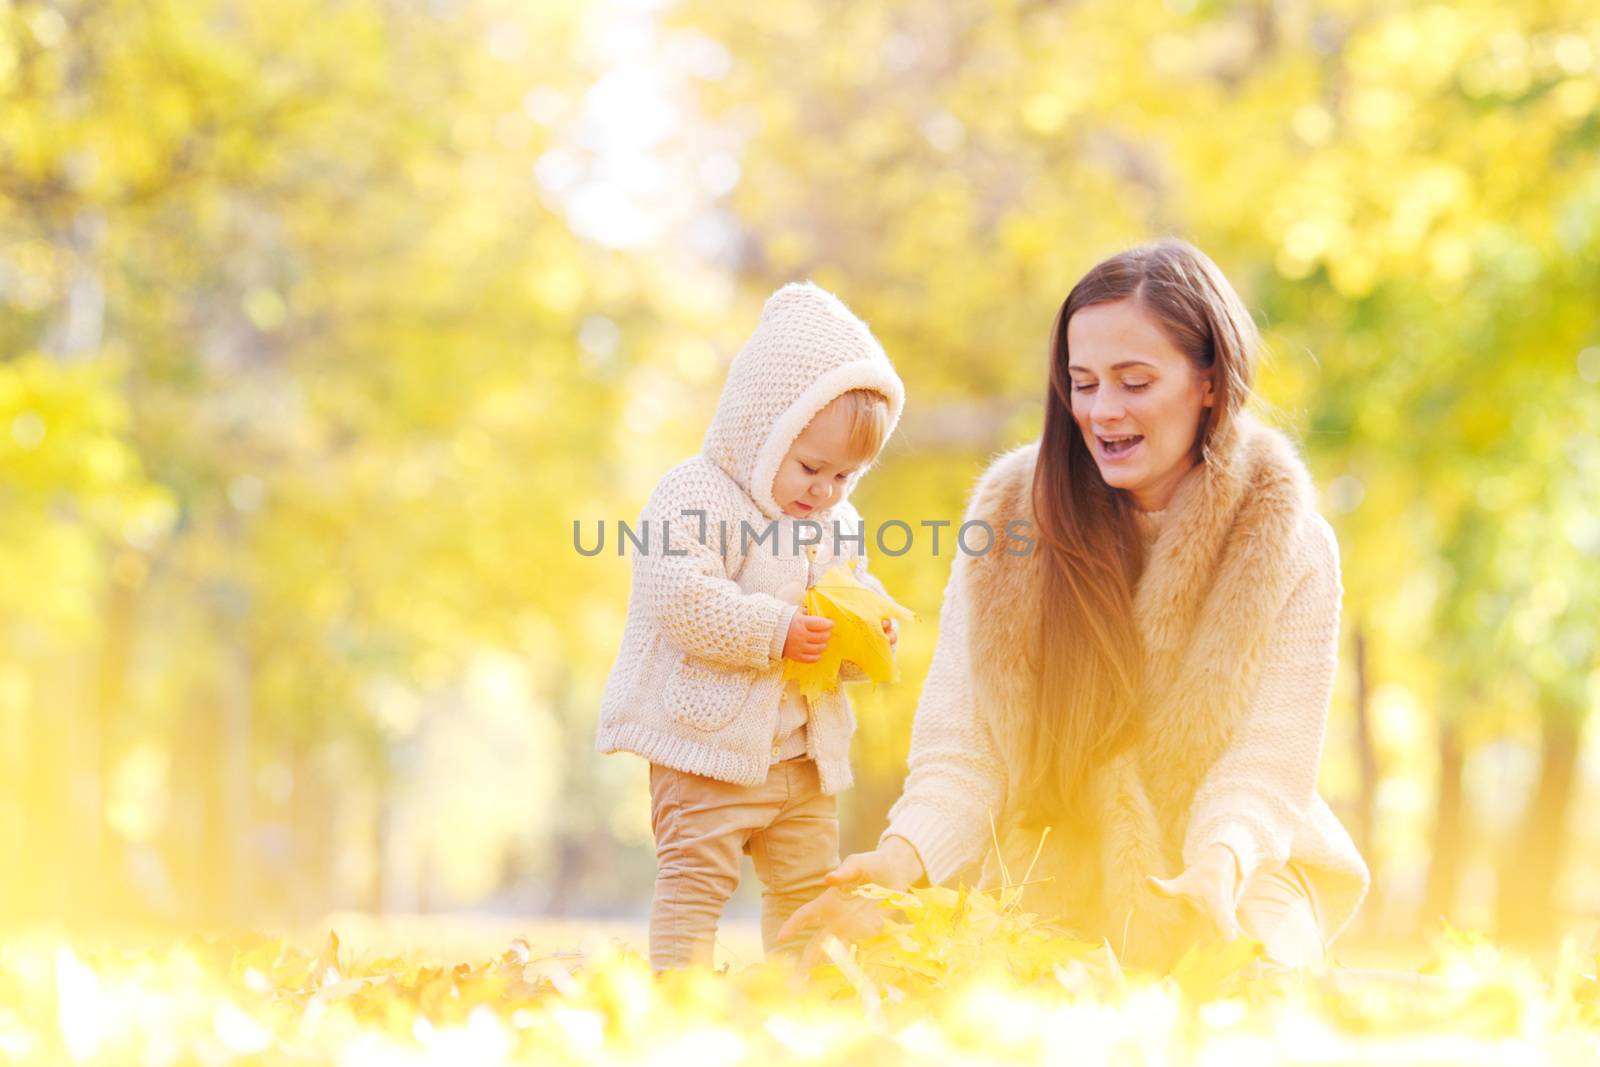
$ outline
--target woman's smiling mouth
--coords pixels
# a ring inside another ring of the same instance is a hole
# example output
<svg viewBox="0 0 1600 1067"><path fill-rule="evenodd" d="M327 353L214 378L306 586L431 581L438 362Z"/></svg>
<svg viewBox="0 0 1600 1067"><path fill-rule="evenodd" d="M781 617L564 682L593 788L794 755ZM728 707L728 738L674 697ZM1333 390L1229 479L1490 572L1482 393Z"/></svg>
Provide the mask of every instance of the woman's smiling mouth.
<svg viewBox="0 0 1600 1067"><path fill-rule="evenodd" d="M1096 435L1101 455L1108 460L1120 460L1126 458L1144 439L1142 435L1121 435L1110 437Z"/></svg>

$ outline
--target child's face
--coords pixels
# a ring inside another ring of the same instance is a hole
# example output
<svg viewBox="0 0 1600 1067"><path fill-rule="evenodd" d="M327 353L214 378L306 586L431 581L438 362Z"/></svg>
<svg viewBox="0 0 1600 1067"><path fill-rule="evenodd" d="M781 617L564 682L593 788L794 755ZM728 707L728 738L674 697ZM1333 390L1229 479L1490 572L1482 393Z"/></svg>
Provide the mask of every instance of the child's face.
<svg viewBox="0 0 1600 1067"><path fill-rule="evenodd" d="M848 450L850 424L845 407L836 399L820 411L797 438L780 464L773 485L773 496L786 516L804 518L828 508L840 497L849 478L860 465Z"/></svg>

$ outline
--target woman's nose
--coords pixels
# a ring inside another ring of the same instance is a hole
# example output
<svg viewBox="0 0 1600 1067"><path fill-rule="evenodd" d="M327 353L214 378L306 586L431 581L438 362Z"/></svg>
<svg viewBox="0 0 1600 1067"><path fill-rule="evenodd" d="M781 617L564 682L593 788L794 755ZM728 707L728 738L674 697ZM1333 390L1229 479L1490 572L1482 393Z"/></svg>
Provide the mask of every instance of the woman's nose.
<svg viewBox="0 0 1600 1067"><path fill-rule="evenodd" d="M1108 397L1105 390L1099 390L1096 395L1090 413L1092 422L1103 424L1117 422L1124 413L1124 406L1120 400L1114 400Z"/></svg>

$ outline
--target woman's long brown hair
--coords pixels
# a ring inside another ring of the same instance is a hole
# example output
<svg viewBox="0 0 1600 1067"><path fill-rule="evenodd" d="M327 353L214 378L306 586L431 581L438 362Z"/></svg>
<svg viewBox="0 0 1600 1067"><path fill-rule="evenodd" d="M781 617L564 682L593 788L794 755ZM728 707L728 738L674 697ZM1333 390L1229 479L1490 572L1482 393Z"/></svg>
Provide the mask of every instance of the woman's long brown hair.
<svg viewBox="0 0 1600 1067"><path fill-rule="evenodd" d="M1034 708L1014 740L1022 795L1017 798L1029 824L1054 823L1067 831L1091 831L1083 793L1093 769L1136 740L1140 726L1142 654L1133 596L1144 563L1131 494L1107 485L1072 416L1067 324L1075 313L1087 307L1135 298L1200 372L1212 373L1215 405L1205 410L1195 441L1195 459L1204 461L1219 430L1229 424L1249 396L1258 332L1246 308L1219 268L1193 245L1171 238L1122 252L1097 264L1071 290L1052 329L1050 383L1032 491L1040 544L1039 668L1034 679Z"/></svg>

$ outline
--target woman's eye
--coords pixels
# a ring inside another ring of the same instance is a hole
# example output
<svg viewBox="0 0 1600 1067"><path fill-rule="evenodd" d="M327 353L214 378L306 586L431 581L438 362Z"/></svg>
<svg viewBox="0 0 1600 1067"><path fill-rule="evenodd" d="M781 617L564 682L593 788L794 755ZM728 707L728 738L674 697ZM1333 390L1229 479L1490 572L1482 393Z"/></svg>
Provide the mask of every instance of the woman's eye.
<svg viewBox="0 0 1600 1067"><path fill-rule="evenodd" d="M1093 383L1082 383L1073 385L1073 392L1084 392L1091 391L1094 387Z"/></svg>
<svg viewBox="0 0 1600 1067"><path fill-rule="evenodd" d="M1151 383L1147 381L1135 383L1133 382L1126 383L1126 387L1131 391L1138 392L1147 389Z"/></svg>

